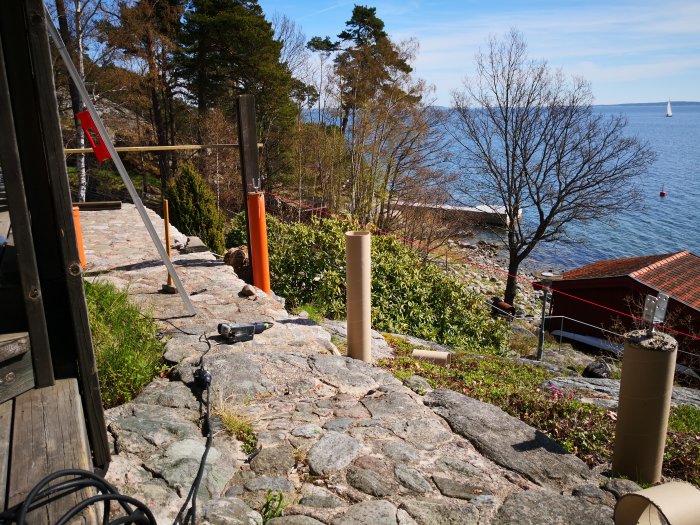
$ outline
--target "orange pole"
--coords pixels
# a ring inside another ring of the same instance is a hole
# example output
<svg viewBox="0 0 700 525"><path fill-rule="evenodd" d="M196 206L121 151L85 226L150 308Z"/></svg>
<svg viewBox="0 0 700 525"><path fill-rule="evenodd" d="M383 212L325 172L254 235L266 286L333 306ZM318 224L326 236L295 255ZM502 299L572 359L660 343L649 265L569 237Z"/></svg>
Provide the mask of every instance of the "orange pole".
<svg viewBox="0 0 700 525"><path fill-rule="evenodd" d="M80 220L80 211L78 206L72 206L73 213L74 227L75 229L77 246L81 265L82 269L86 267L86 262L84 250L81 225Z"/></svg>
<svg viewBox="0 0 700 525"><path fill-rule="evenodd" d="M250 250L253 268L253 284L268 294L271 294L270 284L268 251L264 194L261 192L248 193L248 210L250 225Z"/></svg>
<svg viewBox="0 0 700 525"><path fill-rule="evenodd" d="M171 246L169 228L169 213L168 200L163 198L164 223L165 237L165 244L168 257L169 259L171 255ZM167 280L167 285L171 287L173 286L173 282L170 273L168 273Z"/></svg>

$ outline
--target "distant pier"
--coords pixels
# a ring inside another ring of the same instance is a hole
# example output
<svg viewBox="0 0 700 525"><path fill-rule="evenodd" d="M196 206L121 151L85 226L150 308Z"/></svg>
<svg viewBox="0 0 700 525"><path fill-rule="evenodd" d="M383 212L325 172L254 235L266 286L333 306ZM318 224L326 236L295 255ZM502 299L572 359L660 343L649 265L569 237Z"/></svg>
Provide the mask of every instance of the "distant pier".
<svg viewBox="0 0 700 525"><path fill-rule="evenodd" d="M393 204L394 210L400 213L403 210L412 209L410 210L436 211L441 212L447 220L451 220L478 225L487 225L503 227L507 227L509 222L505 206L498 206L482 205L471 207L454 206L445 204L440 205L436 204L414 203L403 201L398 201Z"/></svg>

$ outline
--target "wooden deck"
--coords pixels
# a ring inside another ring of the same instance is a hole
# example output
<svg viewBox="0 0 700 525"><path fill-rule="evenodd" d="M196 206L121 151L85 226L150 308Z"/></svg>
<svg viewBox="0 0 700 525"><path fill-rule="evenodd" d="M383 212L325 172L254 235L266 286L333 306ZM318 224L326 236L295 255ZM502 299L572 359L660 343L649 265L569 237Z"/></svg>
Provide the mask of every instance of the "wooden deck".
<svg viewBox="0 0 700 525"><path fill-rule="evenodd" d="M28 493L38 481L47 475L62 469L73 468L92 470L92 462L77 383L75 379L58 380L54 386L30 390L19 396L0 405L0 510L6 510L23 502ZM39 525L54 523L70 508L87 497L84 492L74 494L29 513L27 523ZM90 513L71 522L95 523L95 513Z"/></svg>

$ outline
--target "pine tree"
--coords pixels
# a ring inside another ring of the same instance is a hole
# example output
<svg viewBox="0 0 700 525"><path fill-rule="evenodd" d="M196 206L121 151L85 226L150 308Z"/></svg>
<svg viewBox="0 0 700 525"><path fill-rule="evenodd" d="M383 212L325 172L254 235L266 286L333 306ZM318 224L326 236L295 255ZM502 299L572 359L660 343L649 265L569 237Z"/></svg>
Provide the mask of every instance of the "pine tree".
<svg viewBox="0 0 700 525"><path fill-rule="evenodd" d="M283 169L286 155L284 148L279 146L281 138L294 124L297 109L290 97L294 86L291 74L285 64L280 62L281 42L275 40L271 24L265 19L262 9L255 0L191 0L187 6L183 27L179 39L181 51L178 56L179 72L191 98L196 104L201 117L205 117L208 109L216 107L223 109L232 119L235 114L235 96L245 93L254 94L256 102L256 116L260 137L267 147L277 143L276 151L266 151L264 158L266 173L270 175Z"/></svg>

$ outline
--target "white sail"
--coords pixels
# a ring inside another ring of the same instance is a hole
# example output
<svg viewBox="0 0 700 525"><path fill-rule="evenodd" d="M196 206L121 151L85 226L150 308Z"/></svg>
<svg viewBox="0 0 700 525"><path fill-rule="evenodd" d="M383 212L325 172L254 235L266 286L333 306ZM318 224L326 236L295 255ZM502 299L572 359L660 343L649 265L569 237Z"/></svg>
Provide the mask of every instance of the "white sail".
<svg viewBox="0 0 700 525"><path fill-rule="evenodd" d="M672 111L670 99L667 104L666 117L672 117Z"/></svg>

